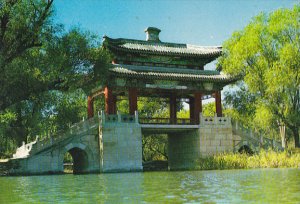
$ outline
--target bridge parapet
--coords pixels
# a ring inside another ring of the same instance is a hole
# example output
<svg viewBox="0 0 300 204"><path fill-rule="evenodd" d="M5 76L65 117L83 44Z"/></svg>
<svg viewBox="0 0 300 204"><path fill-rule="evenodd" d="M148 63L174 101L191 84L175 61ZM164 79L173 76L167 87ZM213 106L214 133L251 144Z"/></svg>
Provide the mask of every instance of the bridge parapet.
<svg viewBox="0 0 300 204"><path fill-rule="evenodd" d="M17 149L16 153L12 157L16 159L19 158L25 158L31 155L33 155L45 149L49 148L55 144L79 134L86 132L99 127L100 124L118 122L123 123L138 123L138 114L136 111L135 115L127 115L123 114L107 115L102 111L98 115L92 118L78 122L69 127L69 129L62 131L58 131L54 133L47 137L40 139L37 136L36 140L27 144L23 143L23 145Z"/></svg>
<svg viewBox="0 0 300 204"><path fill-rule="evenodd" d="M28 157L31 150L32 150L32 146L37 142L37 137L36 140L27 144L24 143L26 142L23 142L21 147L17 148L16 152L17 153L13 154L13 158L15 159L17 158L21 158Z"/></svg>
<svg viewBox="0 0 300 204"><path fill-rule="evenodd" d="M233 142L234 142L234 148L236 152L241 146L246 145L250 147L254 150L258 150L262 148L266 149L271 148L278 150L283 150L283 149L280 142L276 141L276 140L265 137L260 133L254 131L250 128L246 127L243 123L236 121L232 120L232 125L233 135L237 135L241 138L235 138Z"/></svg>
<svg viewBox="0 0 300 204"><path fill-rule="evenodd" d="M75 135L77 135L95 128L99 126L99 120L100 118L96 116L87 120L84 120L73 125L68 129L64 131L58 131L49 137L41 139L40 141L38 137L37 136L36 141L32 142L32 146L30 150L26 156L18 157L19 158L24 158L37 153L61 141L71 137Z"/></svg>
<svg viewBox="0 0 300 204"><path fill-rule="evenodd" d="M99 113L99 117L101 120L102 124L105 123L137 123L138 121L138 113L136 110L135 115L121 114L120 113L114 114L104 114L104 113L102 110L100 115Z"/></svg>
<svg viewBox="0 0 300 204"><path fill-rule="evenodd" d="M231 126L231 118L229 117L217 117L216 115L213 117L206 117L201 115L203 114L200 114L200 126L209 126L213 125L220 126Z"/></svg>

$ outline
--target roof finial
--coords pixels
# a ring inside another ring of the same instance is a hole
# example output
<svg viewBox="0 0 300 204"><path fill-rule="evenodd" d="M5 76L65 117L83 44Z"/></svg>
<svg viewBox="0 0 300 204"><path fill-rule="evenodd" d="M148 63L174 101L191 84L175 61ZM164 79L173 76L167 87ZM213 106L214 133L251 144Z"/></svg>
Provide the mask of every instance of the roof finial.
<svg viewBox="0 0 300 204"><path fill-rule="evenodd" d="M146 39L147 41L151 41L160 42L159 38L159 34L161 31L160 29L153 27L148 27L148 29L147 27L145 31L146 33Z"/></svg>

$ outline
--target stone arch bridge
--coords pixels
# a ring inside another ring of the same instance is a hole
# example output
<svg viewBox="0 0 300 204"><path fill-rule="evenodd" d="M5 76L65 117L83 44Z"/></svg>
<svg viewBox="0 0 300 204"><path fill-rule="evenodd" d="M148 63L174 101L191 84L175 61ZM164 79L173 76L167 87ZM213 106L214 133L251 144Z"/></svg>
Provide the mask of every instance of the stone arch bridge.
<svg viewBox="0 0 300 204"><path fill-rule="evenodd" d="M167 121L163 122L156 121L152 119L139 119L136 111L136 115L107 115L101 114L88 120L80 122L72 126L65 132L58 132L54 135L48 138L41 140L37 139L33 142L25 144L18 148L12 159L7 162L9 167L7 170L9 174L46 174L63 173L64 168L63 163L64 155L68 152L72 155L73 161L73 173L80 173L119 172L142 171L142 135L148 134L163 133L168 134L168 166L170 170L185 169L190 169L195 167L198 158L224 152L238 151L241 147L246 146L255 151L262 147L267 148L271 147L280 148L279 143L263 137L258 137L248 130L236 123L232 123L229 117L204 117L200 115L200 124L190 124L184 120L178 120L176 124L171 124Z"/></svg>

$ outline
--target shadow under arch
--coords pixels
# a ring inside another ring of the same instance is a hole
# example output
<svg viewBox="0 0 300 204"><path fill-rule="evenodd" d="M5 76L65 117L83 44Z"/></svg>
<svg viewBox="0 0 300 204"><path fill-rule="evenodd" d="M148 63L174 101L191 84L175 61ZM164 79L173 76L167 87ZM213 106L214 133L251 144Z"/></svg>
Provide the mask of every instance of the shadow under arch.
<svg viewBox="0 0 300 204"><path fill-rule="evenodd" d="M63 166L64 155L68 152L69 152L72 157L73 161L73 174L79 174L88 173L89 171L89 164L91 159L94 159L91 157L93 157L91 152L87 146L83 144L73 144L71 143L65 147L63 152L61 153L60 157L60 161L62 170L64 169Z"/></svg>
<svg viewBox="0 0 300 204"><path fill-rule="evenodd" d="M247 145L242 145L238 150L239 153L245 153L249 155L253 155L254 153L254 151Z"/></svg>

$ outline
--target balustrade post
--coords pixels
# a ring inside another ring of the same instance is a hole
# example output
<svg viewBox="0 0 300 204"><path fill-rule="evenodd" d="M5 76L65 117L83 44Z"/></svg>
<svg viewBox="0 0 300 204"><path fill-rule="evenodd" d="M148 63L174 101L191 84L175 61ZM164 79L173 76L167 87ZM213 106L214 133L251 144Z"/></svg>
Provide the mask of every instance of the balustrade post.
<svg viewBox="0 0 300 204"><path fill-rule="evenodd" d="M204 119L203 121L203 116L201 111L199 114L199 122L197 123L198 125L202 123L203 123Z"/></svg>
<svg viewBox="0 0 300 204"><path fill-rule="evenodd" d="M139 119L138 112L136 109L135 114L135 123L139 123Z"/></svg>
<svg viewBox="0 0 300 204"><path fill-rule="evenodd" d="M218 119L217 121L218 118L218 114L216 112L214 116L214 122L213 120L214 124L217 124Z"/></svg>
<svg viewBox="0 0 300 204"><path fill-rule="evenodd" d="M121 122L121 115L119 111L117 111L117 114L118 122Z"/></svg>
<svg viewBox="0 0 300 204"><path fill-rule="evenodd" d="M103 110L101 110L101 119L103 125L105 122L105 114Z"/></svg>

